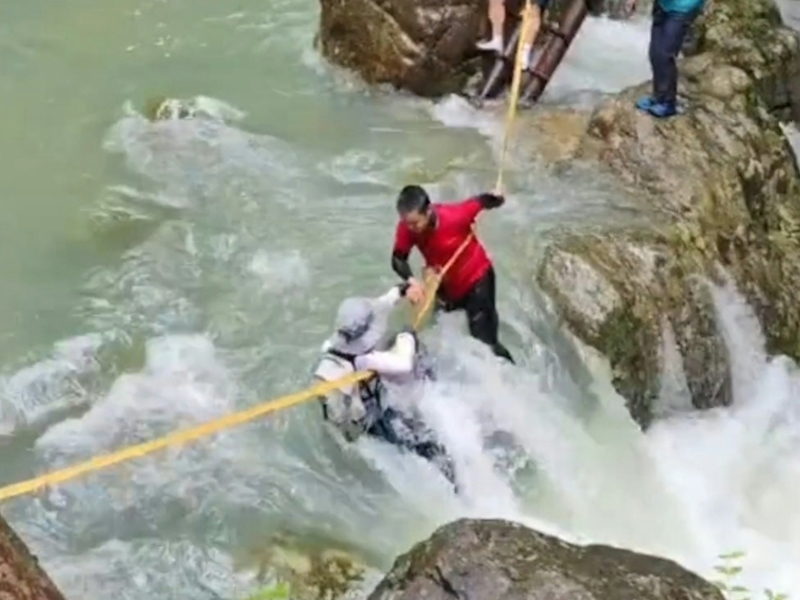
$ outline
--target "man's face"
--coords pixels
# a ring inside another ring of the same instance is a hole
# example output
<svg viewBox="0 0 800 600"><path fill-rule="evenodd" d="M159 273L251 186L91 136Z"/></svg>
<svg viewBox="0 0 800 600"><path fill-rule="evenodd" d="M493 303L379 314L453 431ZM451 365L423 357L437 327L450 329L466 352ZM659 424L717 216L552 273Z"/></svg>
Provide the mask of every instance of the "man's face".
<svg viewBox="0 0 800 600"><path fill-rule="evenodd" d="M428 228L430 221L430 211L412 211L403 216L403 219L405 223L411 231L417 234L424 232Z"/></svg>

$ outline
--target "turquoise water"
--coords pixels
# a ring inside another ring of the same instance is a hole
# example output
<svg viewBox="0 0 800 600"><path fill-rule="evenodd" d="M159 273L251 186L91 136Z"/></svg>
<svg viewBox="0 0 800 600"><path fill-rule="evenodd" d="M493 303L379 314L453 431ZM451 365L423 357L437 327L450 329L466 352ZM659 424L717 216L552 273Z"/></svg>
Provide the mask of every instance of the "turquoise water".
<svg viewBox="0 0 800 600"><path fill-rule="evenodd" d="M0 224L0 482L8 483L303 388L318 347L328 334L337 303L350 294L381 294L394 280L388 265L397 188L413 180L427 185L435 196L451 200L490 188L496 176L503 107L479 113L453 97L436 104L385 90L367 90L355 77L327 65L311 46L318 16L315 3L290 0L265 4L246 0L223 6L210 0L114 3L86 0L58 3L35 0L0 5L0 192L7 214ZM693 462L668 450L689 436L678 422L645 438L631 425L619 399L598 381L594 395L570 381L554 355L531 283L538 243L550 227L617 217L615 191L585 179L558 180L534 159L537 140L520 136L511 152L507 206L481 220L481 234L497 263L503 335L521 367L504 369L467 336L457 314L425 334L442 359L443 381L424 398L428 416L452 449L466 480L465 497L454 499L437 473L378 444L340 445L321 428L317 406L307 405L177 451L168 451L6 504L4 511L69 598L242 598L261 584L251 560L286 532L313 546L343 546L373 569L365 587L402 551L441 523L461 515L506 516L561 533L669 554L703 571L718 551L755 535L755 581L788 582L795 544L786 547L758 507L709 523L689 509L716 505L718 495L691 496L669 477L687 472ZM611 92L646 78L647 22L621 24L591 19L548 93L548 103L567 102L578 92ZM497 469L481 438L494 426L514 432L522 449L516 468ZM141 116L149 102L162 96L198 104L199 119L151 123ZM777 473L769 490L795 499L790 459L768 457ZM781 379L755 356L753 381ZM723 442L736 457L746 445L730 434ZM771 496L762 503L785 516L790 509ZM754 535L741 523L744 512L758 521ZM721 466L693 460L700 476ZM709 423L710 433L727 432L720 423ZM782 404L769 410L790 415Z"/></svg>

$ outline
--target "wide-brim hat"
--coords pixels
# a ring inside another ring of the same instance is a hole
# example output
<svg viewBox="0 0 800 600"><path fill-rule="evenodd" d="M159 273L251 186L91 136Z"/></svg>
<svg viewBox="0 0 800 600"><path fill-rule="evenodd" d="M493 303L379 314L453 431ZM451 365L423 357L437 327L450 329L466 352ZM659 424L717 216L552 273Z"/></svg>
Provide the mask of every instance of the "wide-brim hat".
<svg viewBox="0 0 800 600"><path fill-rule="evenodd" d="M380 343L387 330L390 311L383 307L373 299L363 297L347 298L340 304L335 321L335 332L329 340L329 344L332 349L341 353L351 355L362 355L374 350Z"/></svg>

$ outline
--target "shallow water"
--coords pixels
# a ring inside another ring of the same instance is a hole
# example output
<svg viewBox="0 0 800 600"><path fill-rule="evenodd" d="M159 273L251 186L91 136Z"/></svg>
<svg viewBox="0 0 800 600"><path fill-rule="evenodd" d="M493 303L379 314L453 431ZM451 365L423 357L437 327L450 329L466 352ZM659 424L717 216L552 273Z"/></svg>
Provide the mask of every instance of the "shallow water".
<svg viewBox="0 0 800 600"><path fill-rule="evenodd" d="M412 180L427 184L437 197L456 198L493 186L502 125L500 111L480 114L453 97L436 104L362 86L356 78L327 66L311 48L318 8L293 0L264 5L248 0L226 9L211 0L137 2L128 6L82 0L63 5L34 0L0 6L0 192L11 216L0 223L0 408L1 482L11 482L302 388L340 300L351 294L379 294L394 282L388 266L396 189ZM239 598L259 585L249 558L270 546L280 531L317 544L345 546L377 571L441 523L463 515L508 517L575 539L608 542L668 555L709 576L720 552L746 550L746 584L789 591L798 589L800 556L798 498L797 376L794 365L764 359L759 333L734 290L717 290L737 366L736 404L704 415L675 413L643 437L593 361L597 379L590 391L571 381L550 348L549 331L530 284L538 234L564 223L623 217L615 195L582 180L557 181L529 159L524 144L512 154L508 206L483 218L479 229L497 262L502 334L521 366L504 368L468 337L458 316L443 319L425 335L442 362L442 381L425 396L424 410L452 451L465 478L465 497L454 499L440 476L426 464L368 440L346 448L325 434L315 405L299 407L184 448L153 455L5 505L4 511L70 598ZM648 78L646 21L623 24L597 19L588 22L545 98L553 104L615 91ZM149 99L161 96L195 100L204 118L152 123L140 116ZM491 426L512 432L523 451L502 471L481 440ZM680 388L668 405L681 406Z"/></svg>

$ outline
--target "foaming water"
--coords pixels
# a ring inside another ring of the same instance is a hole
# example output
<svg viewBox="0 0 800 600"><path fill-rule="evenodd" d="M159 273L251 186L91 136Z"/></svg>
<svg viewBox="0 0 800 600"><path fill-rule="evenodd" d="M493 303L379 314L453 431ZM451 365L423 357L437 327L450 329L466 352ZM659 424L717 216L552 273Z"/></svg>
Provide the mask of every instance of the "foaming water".
<svg viewBox="0 0 800 600"><path fill-rule="evenodd" d="M512 372L481 353L463 354L470 343L451 330L447 341L460 349L458 362L469 374L469 382L452 395L440 390L425 396L423 408L453 451L459 468L471 471L464 502L449 517L474 515L511 518L579 542L603 542L669 557L713 580L719 576L714 567L722 563L719 554L741 551L745 553L738 582L759 593L763 589L792 592L800 583L796 566L800 557L800 521L794 508L800 499L797 475L800 470L800 405L797 401L800 375L795 364L785 358L767 359L758 322L737 291L730 285L712 289L735 371L733 406L712 411L675 413L657 422L647 434L640 433L622 408L622 399L608 389L598 388L600 408L572 411L569 400L543 385L536 371ZM491 474L491 455L482 447L490 430L509 432L534 466L509 483L508 472ZM525 478L532 478L531 492L524 489ZM459 387L451 381L445 387Z"/></svg>
<svg viewBox="0 0 800 600"><path fill-rule="evenodd" d="M735 406L701 415L672 414L645 436L635 427L603 371L587 389L571 381L541 333L550 331L531 288L531 230L595 202L601 212L608 194L593 187L582 196L569 182L547 179L512 147L508 205L481 221L481 233L497 262L504 337L520 366L504 366L467 335L462 315L445 315L423 335L439 358L440 377L420 400L420 408L452 452L465 492L456 498L440 473L427 462L370 439L344 445L323 426L315 402L186 446L147 457L11 503L4 510L70 598L140 600L181 594L204 600L242 598L260 582L243 555L270 547L278 533L288 532L321 546L343 546L375 573L438 525L460 516L511 518L576 541L606 541L674 557L708 575L717 553L737 549L749 551L746 575L752 585L796 590L798 523L790 519L797 499L796 375L787 362L766 360L759 331L732 289L715 291L737 373ZM202 31L233 32L225 41L237 57L253 31L261 35L245 88L272 53L296 71L259 82L257 100L239 108L237 91L189 98L193 118L150 122L127 103L101 144L118 170L105 183L92 216L101 223L94 239L114 248L113 257L87 274L79 314L89 334L75 336L21 369L4 371L0 392L2 426L14 452L4 464L4 479L19 479L206 420L303 387L339 300L354 293L377 294L393 282L387 257L394 217L390 202L399 186L411 180L427 184L436 197L467 196L494 183L503 123L501 106L480 113L456 97L435 103L366 90L351 77L328 68L308 46L316 15L287 0L263 14L245 10L201 19ZM598 96L646 78L646 24L589 19L548 91L547 102L595 101ZM184 43L206 43L179 29L167 43L171 52ZM270 102L270 110L254 116L259 102Z"/></svg>
<svg viewBox="0 0 800 600"><path fill-rule="evenodd" d="M798 389L800 382L796 365L784 358L766 359L763 337L756 318L733 287L729 285L714 291L715 300L723 325L734 374L734 404L729 408L672 417L657 423L648 436L658 468L673 497L680 505L691 525L699 566L723 552L742 551L746 553L741 581L753 589L770 588L776 591L794 592L800 585L800 574L796 567L800 560L800 521L794 508L800 500L798 480L800 438L797 427L800 416Z"/></svg>
<svg viewBox="0 0 800 600"><path fill-rule="evenodd" d="M637 84L651 77L647 51L649 42L650 19L636 18L629 21L617 21L602 17L589 17L585 21L558 69L549 83L543 98L543 102L562 102L576 99L580 103L581 94L613 93L625 87Z"/></svg>
<svg viewBox="0 0 800 600"><path fill-rule="evenodd" d="M85 402L86 390L82 381L99 370L99 366L94 359L95 353L103 343L102 335L86 335L56 343L51 357L19 370L8 376L0 376L0 436L11 435L21 428L35 426L38 422L46 421L51 414L81 405Z"/></svg>

